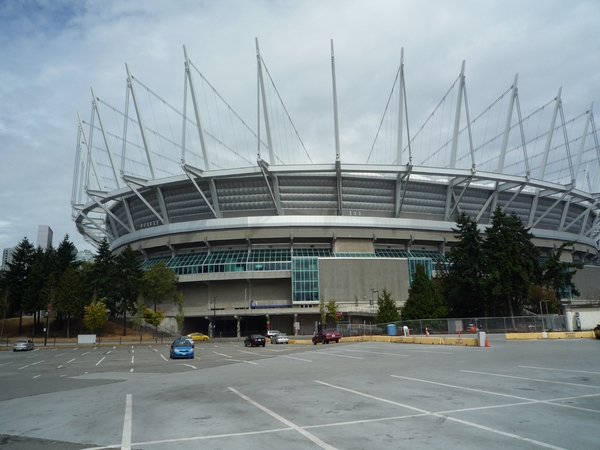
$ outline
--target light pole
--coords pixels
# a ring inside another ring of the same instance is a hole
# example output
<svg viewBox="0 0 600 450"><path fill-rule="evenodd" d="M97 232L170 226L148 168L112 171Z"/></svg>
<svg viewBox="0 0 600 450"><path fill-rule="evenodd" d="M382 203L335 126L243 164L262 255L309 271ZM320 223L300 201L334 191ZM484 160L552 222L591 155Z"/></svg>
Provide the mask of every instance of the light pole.
<svg viewBox="0 0 600 450"><path fill-rule="evenodd" d="M212 327L211 332L212 330L212 334L211 338L214 339L216 335L215 330L216 332L216 321L215 323L216 317L216 298L219 296L214 296L213 303L213 320Z"/></svg>
<svg viewBox="0 0 600 450"><path fill-rule="evenodd" d="M547 317L549 316L548 307L548 302L551 300L541 300L540 303L540 308L542 312L542 307L541 303L544 302L546 305L546 313Z"/></svg>

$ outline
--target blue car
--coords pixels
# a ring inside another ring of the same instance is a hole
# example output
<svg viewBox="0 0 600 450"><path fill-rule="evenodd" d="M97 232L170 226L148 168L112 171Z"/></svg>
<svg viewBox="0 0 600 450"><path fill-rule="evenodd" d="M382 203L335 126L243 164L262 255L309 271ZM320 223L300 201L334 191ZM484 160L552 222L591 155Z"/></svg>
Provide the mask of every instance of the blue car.
<svg viewBox="0 0 600 450"><path fill-rule="evenodd" d="M170 350L170 359L181 358L187 358L194 359L194 345L189 342L188 340L184 339L175 339L171 345Z"/></svg>

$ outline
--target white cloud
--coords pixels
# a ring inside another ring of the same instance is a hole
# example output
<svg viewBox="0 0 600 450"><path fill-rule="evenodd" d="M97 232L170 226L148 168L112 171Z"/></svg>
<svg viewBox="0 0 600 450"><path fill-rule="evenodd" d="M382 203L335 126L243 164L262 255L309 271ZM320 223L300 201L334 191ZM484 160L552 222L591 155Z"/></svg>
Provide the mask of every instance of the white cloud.
<svg viewBox="0 0 600 450"><path fill-rule="evenodd" d="M122 109L125 95L125 62L139 79L173 104L182 104L183 44L193 61L235 109L252 125L256 122L256 63L253 38L258 37L264 58L300 134L315 159L334 160L334 151L329 39L334 39L343 157L362 162L373 140L398 67L401 47L405 48L407 91L412 127L418 128L459 73L462 60L466 60L467 87L472 115L481 111L511 85L515 73L519 73L521 107L526 115L553 98L561 85L566 116L573 117L594 102L600 105L600 40L598 36L600 5L597 1L395 1L281 1L274 0L236 1L65 1L3 2L0 6L0 218L0 248L15 246L25 235L33 242L40 224L52 227L57 244L67 232L79 248L88 248L76 231L70 216L71 186L77 130L77 111L87 121L90 108L90 86L109 103Z"/></svg>

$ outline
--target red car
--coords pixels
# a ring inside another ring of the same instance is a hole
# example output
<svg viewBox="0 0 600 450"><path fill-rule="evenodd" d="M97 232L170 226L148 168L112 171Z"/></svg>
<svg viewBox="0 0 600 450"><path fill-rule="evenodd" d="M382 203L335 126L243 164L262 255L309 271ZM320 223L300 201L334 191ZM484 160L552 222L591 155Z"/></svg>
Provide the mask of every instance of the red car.
<svg viewBox="0 0 600 450"><path fill-rule="evenodd" d="M312 341L315 346L318 342L322 342L324 344L328 344L332 341L339 343L341 336L339 331L332 329L324 330L317 334L313 336Z"/></svg>

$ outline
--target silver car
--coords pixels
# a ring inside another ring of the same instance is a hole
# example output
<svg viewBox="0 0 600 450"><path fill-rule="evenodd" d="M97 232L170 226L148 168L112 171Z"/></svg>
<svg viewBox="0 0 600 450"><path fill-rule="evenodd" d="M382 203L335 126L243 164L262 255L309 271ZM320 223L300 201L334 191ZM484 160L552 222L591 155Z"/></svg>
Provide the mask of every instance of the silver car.
<svg viewBox="0 0 600 450"><path fill-rule="evenodd" d="M25 339L21 339L16 341L13 345L13 351L20 351L25 350L23 351L33 350L34 348L34 344L32 340Z"/></svg>
<svg viewBox="0 0 600 450"><path fill-rule="evenodd" d="M280 333L271 337L271 344L289 344L289 339L285 333Z"/></svg>

